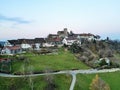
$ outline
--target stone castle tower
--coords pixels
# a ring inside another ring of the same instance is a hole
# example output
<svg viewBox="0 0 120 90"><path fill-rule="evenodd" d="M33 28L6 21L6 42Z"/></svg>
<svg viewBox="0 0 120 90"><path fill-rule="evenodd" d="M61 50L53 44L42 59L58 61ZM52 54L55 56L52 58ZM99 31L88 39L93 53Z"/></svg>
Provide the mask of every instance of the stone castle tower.
<svg viewBox="0 0 120 90"><path fill-rule="evenodd" d="M64 35L67 36L68 36L68 32L67 28L64 28Z"/></svg>

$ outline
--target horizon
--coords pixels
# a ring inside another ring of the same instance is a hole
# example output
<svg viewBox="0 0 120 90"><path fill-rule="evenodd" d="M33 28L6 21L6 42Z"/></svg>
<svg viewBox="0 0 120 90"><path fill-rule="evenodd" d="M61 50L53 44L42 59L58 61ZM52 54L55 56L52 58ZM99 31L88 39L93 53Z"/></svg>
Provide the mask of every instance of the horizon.
<svg viewBox="0 0 120 90"><path fill-rule="evenodd" d="M68 28L68 31L72 31L75 33L91 33L96 35L100 35L103 40L107 37L108 37L113 40L118 39L120 40L119 36L120 34L120 25L119 27L120 19L120 11L119 13L120 7L119 5L120 1L118 0L102 0L98 1L94 0L83 0L85 1L79 0L63 0L59 1L53 0L48 1L48 0L41 1L41 0L32 1L26 0L22 0L18 1L14 0L1 0L0 3L0 40L7 40L11 39L28 38L45 37L49 34L56 34L58 30L62 32L63 28Z"/></svg>
<svg viewBox="0 0 120 90"><path fill-rule="evenodd" d="M35 38L47 38L47 37L49 34L57 34L57 33L50 33L44 37L44 36L41 36L41 37L31 37L31 38L27 38L27 37L21 37L21 38L9 38L9 39L0 39L0 41L7 41L7 40L17 40L17 39L35 39ZM104 35L104 36L99 35L100 36L100 40L104 40L107 39L107 37L109 37L110 40L120 40L120 39L116 39L116 38L111 38L112 37L106 36ZM82 34L82 33L75 33L75 34ZM94 34L94 35L98 35L98 34ZM91 34L93 34L92 32ZM85 33L88 34L88 33ZM114 34L113 37L114 37ZM74 32L73 32L74 33Z"/></svg>

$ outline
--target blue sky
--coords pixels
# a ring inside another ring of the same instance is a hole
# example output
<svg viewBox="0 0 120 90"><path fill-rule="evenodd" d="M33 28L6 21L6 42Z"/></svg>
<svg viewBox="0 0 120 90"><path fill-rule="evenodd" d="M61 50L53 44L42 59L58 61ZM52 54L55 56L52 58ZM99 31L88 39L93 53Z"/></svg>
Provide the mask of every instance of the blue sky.
<svg viewBox="0 0 120 90"><path fill-rule="evenodd" d="M25 38L46 37L49 33L58 33L56 32L64 29L62 28L68 28L69 32L71 30L75 33L89 33L98 34L103 38L107 37L108 36L112 39L120 39L119 37L120 33L120 0L0 0L0 40L12 39Z"/></svg>

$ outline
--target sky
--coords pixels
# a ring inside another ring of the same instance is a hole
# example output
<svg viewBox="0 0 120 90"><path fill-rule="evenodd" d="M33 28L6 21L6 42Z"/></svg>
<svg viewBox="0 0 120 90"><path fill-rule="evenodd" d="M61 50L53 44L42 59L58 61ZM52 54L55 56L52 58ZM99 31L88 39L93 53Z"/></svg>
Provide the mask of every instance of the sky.
<svg viewBox="0 0 120 90"><path fill-rule="evenodd" d="M68 31L72 31L75 33L91 33L96 35L100 35L102 39L103 38L110 37L110 39L120 39L119 34L120 36L120 0L0 0L0 40L16 39L23 38L30 38L43 37L47 37L47 35L51 33L56 34L58 30L59 31L63 30L63 28L68 28Z"/></svg>

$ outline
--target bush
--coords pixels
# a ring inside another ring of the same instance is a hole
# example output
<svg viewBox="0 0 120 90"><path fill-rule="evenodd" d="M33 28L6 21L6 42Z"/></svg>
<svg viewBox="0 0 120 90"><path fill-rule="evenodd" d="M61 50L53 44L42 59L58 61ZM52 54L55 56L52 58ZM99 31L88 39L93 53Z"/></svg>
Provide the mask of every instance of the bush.
<svg viewBox="0 0 120 90"><path fill-rule="evenodd" d="M17 57L19 59L17 60L22 60L22 61L28 58L23 55L21 55Z"/></svg>
<svg viewBox="0 0 120 90"><path fill-rule="evenodd" d="M99 64L100 66L107 65L106 61L105 60L104 58L103 60L101 60Z"/></svg>
<svg viewBox="0 0 120 90"><path fill-rule="evenodd" d="M89 60L90 61L94 59L94 56L91 54L92 55L88 56Z"/></svg>
<svg viewBox="0 0 120 90"><path fill-rule="evenodd" d="M82 49L79 44L75 43L74 43L70 46L69 50L73 53L78 53L82 51Z"/></svg>
<svg viewBox="0 0 120 90"><path fill-rule="evenodd" d="M84 62L87 62L89 60L88 57L84 56L78 58L80 59L80 60Z"/></svg>
<svg viewBox="0 0 120 90"><path fill-rule="evenodd" d="M106 50L105 55L107 57L113 57L113 54L111 50Z"/></svg>

